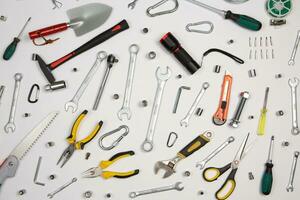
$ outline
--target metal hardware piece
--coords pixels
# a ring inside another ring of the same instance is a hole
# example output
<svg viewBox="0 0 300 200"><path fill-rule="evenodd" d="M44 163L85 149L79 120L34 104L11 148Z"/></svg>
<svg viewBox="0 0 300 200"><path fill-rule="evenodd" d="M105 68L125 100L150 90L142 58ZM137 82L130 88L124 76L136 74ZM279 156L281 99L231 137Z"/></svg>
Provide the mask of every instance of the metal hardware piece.
<svg viewBox="0 0 300 200"><path fill-rule="evenodd" d="M298 30L297 35L297 36L294 46L290 59L288 62L288 66L289 64L290 66L295 64L295 59L299 44L300 40L300 30Z"/></svg>
<svg viewBox="0 0 300 200"><path fill-rule="evenodd" d="M248 175L249 180L254 180L254 176L252 172L249 172Z"/></svg>
<svg viewBox="0 0 300 200"><path fill-rule="evenodd" d="M123 104L121 108L117 114L119 119L122 121L123 121L125 117L128 120L132 119L131 118L132 113L130 108L130 104L132 92L133 83L135 71L137 57L139 50L139 46L135 44L133 44L129 47L130 57L129 66L128 71L126 84L125 89L125 96L124 94Z"/></svg>
<svg viewBox="0 0 300 200"><path fill-rule="evenodd" d="M214 69L215 74L216 73L220 73L221 67L220 65L216 65Z"/></svg>
<svg viewBox="0 0 300 200"><path fill-rule="evenodd" d="M286 19L270 19L270 25L272 26L276 26L285 25L286 23Z"/></svg>
<svg viewBox="0 0 300 200"><path fill-rule="evenodd" d="M284 111L280 110L276 112L276 115L279 116L283 116L284 115Z"/></svg>
<svg viewBox="0 0 300 200"><path fill-rule="evenodd" d="M292 131L291 131L293 135L298 135L300 132L300 130L298 124L298 116L297 111L298 113L297 104L297 87L299 83L299 79L295 77L293 78L295 79L289 79L288 83L291 89L291 96L292 114Z"/></svg>
<svg viewBox="0 0 300 200"><path fill-rule="evenodd" d="M142 149L146 152L150 152L153 148L153 140L156 127L156 125L159 113L161 102L161 101L163 97L164 90L166 83L171 76L172 72L170 68L166 66L166 70L164 70L160 67L158 67L156 71L157 85L156 93L154 98L154 102L152 108L152 110L148 127L147 134L145 140L142 145Z"/></svg>
<svg viewBox="0 0 300 200"><path fill-rule="evenodd" d="M234 142L235 138L232 136L228 138L227 139L227 140L212 152L204 159L201 161L196 163L196 167L200 167L200 170L204 169L204 168L207 163L208 162L220 152L231 143Z"/></svg>
<svg viewBox="0 0 300 200"><path fill-rule="evenodd" d="M208 82L204 82L202 85L202 87L196 98L193 103L186 115L180 122L180 125L186 127L188 127L189 123L189 121L192 116L195 112L199 103L202 98L204 94L207 89L208 87L209 89L209 84Z"/></svg>
<svg viewBox="0 0 300 200"><path fill-rule="evenodd" d="M69 186L77 181L77 178L73 178L72 180L60 187L56 190L53 192L48 194L47 197L51 199L52 198L58 193L60 192Z"/></svg>
<svg viewBox="0 0 300 200"><path fill-rule="evenodd" d="M15 121L15 117L18 100L19 93L21 84L21 79L22 81L23 75L21 73L17 73L14 75L15 83L13 97L10 111L9 120L7 124L5 125L4 129L6 133L13 132L15 131L16 127L14 121Z"/></svg>
<svg viewBox="0 0 300 200"><path fill-rule="evenodd" d="M173 108L173 113L176 113L178 106L181 95L183 89L188 90L192 89L191 88L186 86L183 86L179 87L179 88L177 92L176 99L175 97L175 102Z"/></svg>
<svg viewBox="0 0 300 200"><path fill-rule="evenodd" d="M0 87L0 103L1 105L1 100L3 96L5 88L4 84L3 86L2 84Z"/></svg>
<svg viewBox="0 0 300 200"><path fill-rule="evenodd" d="M250 96L249 92L245 91L243 92L242 92L240 96L241 96L241 98L236 111L234 116L230 123L230 126L234 128L238 128L240 121L240 117L241 115L246 102L250 97Z"/></svg>
<svg viewBox="0 0 300 200"><path fill-rule="evenodd" d="M22 195L26 194L26 190L24 189L22 189L18 191L18 195L22 196Z"/></svg>
<svg viewBox="0 0 300 200"><path fill-rule="evenodd" d="M51 0L53 4L54 5L53 10L57 8L58 8L58 9L62 7L63 5L60 1L56 0Z"/></svg>
<svg viewBox="0 0 300 200"><path fill-rule="evenodd" d="M208 21L199 21L201 22L191 23L187 24L186 27L186 31L191 32L206 34L207 34L211 33L214 29L214 24L212 22ZM195 26L199 26L202 25L207 25L210 27L206 30L194 29L192 29L189 27Z"/></svg>
<svg viewBox="0 0 300 200"><path fill-rule="evenodd" d="M133 0L132 2L128 4L128 8L130 9L134 9L138 0Z"/></svg>
<svg viewBox="0 0 300 200"><path fill-rule="evenodd" d="M174 132L171 132L168 137L167 143L167 147L171 148L172 147L173 147L176 142L178 138L178 134ZM175 136L173 140L171 142L171 139L173 135Z"/></svg>
<svg viewBox="0 0 300 200"><path fill-rule="evenodd" d="M93 194L93 192L89 190L89 191L84 192L83 196L86 198L91 198Z"/></svg>
<svg viewBox="0 0 300 200"><path fill-rule="evenodd" d="M182 191L184 188L183 184L181 183L183 182L178 182L174 184L169 186L160 187L146 190L135 192L130 192L129 195L130 198L135 198L139 196L155 193L163 192L173 190Z"/></svg>
<svg viewBox="0 0 300 200"><path fill-rule="evenodd" d="M248 71L248 74L250 78L256 77L257 76L256 71L255 69L252 69Z"/></svg>
<svg viewBox="0 0 300 200"><path fill-rule="evenodd" d="M162 0L160 1L154 5L149 7L146 12L148 16L153 17L154 17L162 15L169 14L174 12L178 9L179 5L178 0ZM151 9L152 10L159 7L160 6L164 4L169 1L173 1L175 5L175 7L173 9L162 11L155 13L151 13Z"/></svg>
<svg viewBox="0 0 300 200"><path fill-rule="evenodd" d="M109 132L104 134L99 138L98 143L101 149L106 150L110 150L117 146L122 139L126 136L128 135L129 131L129 127L125 125L123 125L118 128ZM117 132L122 130L123 129L124 129L124 133L116 140L109 146L104 146L103 143L103 139L108 136L109 136Z"/></svg>
<svg viewBox="0 0 300 200"><path fill-rule="evenodd" d="M294 190L294 186L293 181L294 183L294 178L296 170L297 162L299 155L299 151L295 151L293 156L293 160L290 174L289 179L289 180L288 184L286 188L287 192L293 192Z"/></svg>
<svg viewBox="0 0 300 200"><path fill-rule="evenodd" d="M280 144L284 147L286 147L290 145L291 144L287 141L284 141Z"/></svg>
<svg viewBox="0 0 300 200"><path fill-rule="evenodd" d="M40 86L37 84L33 84L28 95L28 98L27 99L29 103L36 103L39 99ZM35 94L32 100L33 91L34 91L36 87L36 90L34 94Z"/></svg>
<svg viewBox="0 0 300 200"><path fill-rule="evenodd" d="M33 182L38 185L45 186L45 183L42 183L37 181L40 167L42 159L42 158L40 155L39 157L35 173Z"/></svg>
<svg viewBox="0 0 300 200"><path fill-rule="evenodd" d="M154 51L150 51L148 54L148 58L151 59L155 59L156 57L156 53Z"/></svg>
<svg viewBox="0 0 300 200"><path fill-rule="evenodd" d="M0 16L0 20L5 22L7 19L8 18L2 15Z"/></svg>

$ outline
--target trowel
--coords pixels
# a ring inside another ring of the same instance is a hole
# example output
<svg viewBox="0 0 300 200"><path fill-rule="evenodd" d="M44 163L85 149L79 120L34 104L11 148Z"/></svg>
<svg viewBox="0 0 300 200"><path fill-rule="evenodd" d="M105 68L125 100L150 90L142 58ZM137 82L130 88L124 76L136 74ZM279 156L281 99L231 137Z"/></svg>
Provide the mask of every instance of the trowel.
<svg viewBox="0 0 300 200"><path fill-rule="evenodd" d="M45 39L45 36L64 31L70 28L74 30L76 36L81 36L97 28L103 24L109 17L111 13L112 9L110 6L104 4L98 3L90 3L82 6L76 7L71 9L66 12L68 17L70 21L68 22L58 24L30 32L29 36L33 41L36 45L40 46L39 44L36 44L34 40L41 37L45 40L45 44L40 44L43 45L53 42L58 39L53 40L49 39Z"/></svg>

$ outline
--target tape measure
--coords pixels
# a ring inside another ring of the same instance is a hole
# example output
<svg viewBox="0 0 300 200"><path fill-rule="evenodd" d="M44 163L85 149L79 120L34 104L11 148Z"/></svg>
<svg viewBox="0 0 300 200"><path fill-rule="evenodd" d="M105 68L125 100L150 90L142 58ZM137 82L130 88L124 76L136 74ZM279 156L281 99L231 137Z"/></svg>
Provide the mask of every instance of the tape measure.
<svg viewBox="0 0 300 200"><path fill-rule="evenodd" d="M280 18L284 17L289 14L292 8L292 4L291 0L268 0L266 5L268 13L273 16L276 17Z"/></svg>

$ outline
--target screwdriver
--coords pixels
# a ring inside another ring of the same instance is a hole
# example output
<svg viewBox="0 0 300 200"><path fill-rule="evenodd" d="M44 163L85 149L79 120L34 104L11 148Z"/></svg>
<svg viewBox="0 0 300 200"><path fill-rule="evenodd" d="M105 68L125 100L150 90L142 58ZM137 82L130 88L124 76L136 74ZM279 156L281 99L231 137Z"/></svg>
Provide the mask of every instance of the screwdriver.
<svg viewBox="0 0 300 200"><path fill-rule="evenodd" d="M271 137L271 138L269 150L268 159L266 165L265 163L266 168L264 173L263 175L261 187L261 192L266 195L269 195L271 191L272 187L273 179L272 170L273 166L272 161L273 148L274 142L274 136Z"/></svg>
<svg viewBox="0 0 300 200"><path fill-rule="evenodd" d="M258 130L258 135L260 135L260 136L265 134L265 128L266 120L267 108L267 104L269 91L269 87L267 87L265 91L265 95L263 109L262 107L259 121Z"/></svg>
<svg viewBox="0 0 300 200"><path fill-rule="evenodd" d="M220 15L225 19L229 19L240 26L247 29L255 31L259 31L260 30L262 26L261 22L251 17L244 15L234 13L229 10L227 11L215 8L208 5L195 0L185 0L187 1L194 4L202 7L207 9Z"/></svg>
<svg viewBox="0 0 300 200"><path fill-rule="evenodd" d="M3 59L5 60L9 60L13 55L16 49L17 45L20 41L20 38L27 25L31 19L31 18L30 16L21 30L18 36L16 38L15 36L13 40L6 49L3 55Z"/></svg>

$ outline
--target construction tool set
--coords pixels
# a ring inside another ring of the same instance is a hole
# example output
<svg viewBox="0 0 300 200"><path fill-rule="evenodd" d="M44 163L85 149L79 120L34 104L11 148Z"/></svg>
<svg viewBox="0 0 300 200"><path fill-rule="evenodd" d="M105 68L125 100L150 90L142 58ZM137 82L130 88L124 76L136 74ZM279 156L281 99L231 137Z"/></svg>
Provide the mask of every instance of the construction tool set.
<svg viewBox="0 0 300 200"><path fill-rule="evenodd" d="M280 55L277 51L282 49L271 31L284 31L290 24L289 16L300 14L293 7L300 7L300 2L289 0L216 0L212 1L196 0L144 0L145 8L140 0L126 0L126 7L116 7L116 2L106 0L80 1L48 0L49 12L59 12L68 20L56 19L50 24L25 15L20 20L21 27L14 24L15 17L9 16L12 12L0 16L0 31L7 24L20 33L9 42L1 41L3 54L1 63L0 96L1 123L8 116L8 122L2 125L2 163L0 167L0 199L12 200L19 199L123 199L214 199L223 200L227 199L244 200L253 199L296 200L300 195L300 180L296 170L300 147L297 102L297 88L300 76L297 72L297 52L300 41L300 28L288 33L290 37L282 38L290 41L292 50ZM145 17L160 25L160 30L153 27L140 27L146 23L136 15L137 24L129 17L125 19L115 16L121 9L131 14L142 9ZM279 58L282 72L273 72L272 79L281 85L255 81L260 76L267 78L266 64L276 65ZM250 18L244 8L256 1L256 10L263 9L268 19L263 21L256 11L249 9ZM155 41L148 40L156 45L156 50L137 38L138 34L145 38L153 33ZM184 15L197 15L196 9L207 17L200 21L189 21ZM17 62L22 62L30 59L31 65L25 64L26 71L21 73L14 68ZM219 46L202 45L198 38L210 38L205 40L218 40ZM274 130L270 128L290 119L289 129ZM111 188L107 191L97 184L97 191L88 187L95 182L104 183ZM48 111L39 123L35 122L39 111ZM34 173L32 186L26 181L33 168ZM5 0L0 5L0 12L6 12L2 9L12 2ZM22 123L34 128L25 135ZM21 54L25 44L32 57ZM45 146L38 145L43 135L47 135ZM114 184L120 184L122 190L127 190L127 194L120 193ZM291 164L291 171L289 164L281 165L279 161L287 158ZM49 63L45 60L50 60L62 52L66 54ZM67 41L74 44L58 49L59 45ZM220 28L219 17L213 18L216 13L225 20ZM44 191L44 196L35 194L34 188ZM55 126L60 123L70 129L62 130ZM57 70L63 64L72 71ZM181 21L176 21L169 16L180 15ZM88 55L93 56L93 65L86 59ZM49 173L47 181L42 175L42 171ZM223 27L227 27L220 35L215 34ZM291 76L283 76L283 72L290 71ZM196 50L188 41L198 44ZM55 160L46 156L55 153ZM31 156L31 163L25 174L24 166L29 166ZM165 4L170 4L169 9L164 10ZM274 110L274 105L284 107ZM86 126L80 123L86 118ZM106 170L116 166L118 170ZM41 12L40 18L48 17ZM54 14L48 21L59 16ZM285 101L290 109L285 110ZM51 106L60 105L60 110ZM245 39L235 38L239 34ZM284 87L288 91L279 93ZM110 94L112 101L106 101ZM130 161L128 166L121 163ZM227 32L235 32L230 37ZM76 191L74 186L81 184ZM10 140L11 135L17 142ZM162 196L167 193L174 196ZM84 158L77 159L84 153ZM75 196L80 191L82 196ZM147 66L141 65L144 60ZM170 23L164 24L168 18ZM127 53L123 57L121 51ZM34 73L41 74L37 78ZM153 186L154 181L159 187ZM124 0L118 0L124 5ZM36 5L36 12L40 12ZM55 51L54 55L48 54ZM285 188L280 188L283 183Z"/></svg>

